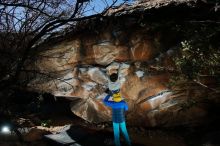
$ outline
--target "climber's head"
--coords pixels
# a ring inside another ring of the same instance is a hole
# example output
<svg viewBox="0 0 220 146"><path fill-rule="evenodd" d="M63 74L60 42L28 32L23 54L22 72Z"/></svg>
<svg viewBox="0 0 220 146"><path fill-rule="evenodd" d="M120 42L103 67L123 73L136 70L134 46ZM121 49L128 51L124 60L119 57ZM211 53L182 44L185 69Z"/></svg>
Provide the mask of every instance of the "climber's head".
<svg viewBox="0 0 220 146"><path fill-rule="evenodd" d="M113 96L113 101L115 102L119 102L123 100L121 96L120 92L116 93L114 93Z"/></svg>
<svg viewBox="0 0 220 146"><path fill-rule="evenodd" d="M109 77L111 82L116 82L118 79L118 74L116 73L114 73L109 76L111 77Z"/></svg>

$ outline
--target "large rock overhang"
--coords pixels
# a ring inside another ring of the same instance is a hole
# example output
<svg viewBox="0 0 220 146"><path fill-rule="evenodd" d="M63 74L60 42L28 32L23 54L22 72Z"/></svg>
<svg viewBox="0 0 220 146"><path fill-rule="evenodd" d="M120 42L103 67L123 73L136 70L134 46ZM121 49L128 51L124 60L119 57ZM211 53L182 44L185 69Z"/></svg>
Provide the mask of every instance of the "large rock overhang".
<svg viewBox="0 0 220 146"><path fill-rule="evenodd" d="M121 67L121 73L124 80L121 90L122 95L125 97L129 105L128 120L130 124L135 124L149 126L156 126L164 124L171 125L177 125L192 120L190 114L194 116L198 111L202 113L194 117L200 118L207 113L201 108L197 108L185 113L177 114L181 109L181 105L188 99L187 90L182 90L178 92L173 91L177 88L181 88L186 87L169 87L169 79L172 73L175 68L171 58L178 52L180 42L186 39L186 30L191 31L200 24L200 22L215 24L216 20L220 20L219 11L215 11L213 4L196 1L187 1L179 3L175 1L173 2L154 5L145 10L143 7L127 10L121 10L117 13L106 14L106 16L85 21L79 23L75 26L66 31L63 35L52 38L39 47L37 51L38 55L34 65L27 67L36 70L37 76L28 86L33 89L40 91L49 92L55 96L64 97L72 100L71 107L73 113L86 120L92 122L102 122L111 120L111 113L110 109L103 105L102 100L105 95L105 91L107 88L107 78L109 70L107 68L114 68L113 61ZM200 95L196 89L192 91L195 97L198 98L203 94L207 94L205 88ZM164 68L168 68L171 70L164 70L157 66L158 64ZM169 114L169 118L162 117ZM198 85L192 84L196 88Z"/></svg>

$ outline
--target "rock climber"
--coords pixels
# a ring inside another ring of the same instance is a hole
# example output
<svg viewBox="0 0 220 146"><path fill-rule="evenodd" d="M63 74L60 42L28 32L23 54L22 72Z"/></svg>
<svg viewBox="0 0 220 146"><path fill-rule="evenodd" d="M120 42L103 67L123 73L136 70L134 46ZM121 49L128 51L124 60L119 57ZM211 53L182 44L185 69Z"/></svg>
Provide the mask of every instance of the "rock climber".
<svg viewBox="0 0 220 146"><path fill-rule="evenodd" d="M127 145L131 146L130 138L129 137L126 126L125 115L125 111L129 110L128 109L128 106L121 96L120 91L120 82L117 73L112 73L109 77L108 86L110 93L105 97L103 101L105 105L111 107L112 109L112 116L114 135L114 141L116 146L120 146L120 129L126 141ZM112 97L112 100L110 100L110 97Z"/></svg>

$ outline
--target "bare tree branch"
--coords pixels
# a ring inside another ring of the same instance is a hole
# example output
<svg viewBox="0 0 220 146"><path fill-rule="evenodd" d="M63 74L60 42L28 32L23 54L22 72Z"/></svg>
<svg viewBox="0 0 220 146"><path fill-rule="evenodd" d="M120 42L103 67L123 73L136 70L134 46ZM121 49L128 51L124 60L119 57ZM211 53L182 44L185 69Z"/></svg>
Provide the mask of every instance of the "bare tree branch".
<svg viewBox="0 0 220 146"><path fill-rule="evenodd" d="M92 2L88 0L76 0L72 2L58 0L50 1L37 1L33 0L21 1L23 0L17 1L12 0L10 1L0 1L0 39L3 43L0 44L0 57L3 56L7 61L7 57L1 53L3 49L9 49L8 53L12 54L16 52L14 59L14 62L7 66L7 70L3 76L6 76L6 72L10 74L10 78L8 81L8 85L11 82L17 83L22 70L25 63L27 59L31 57L30 52L32 51L46 39L53 35L55 32L64 28L71 25L71 27L76 25L80 21L88 20L89 19L102 17L104 18L107 11L116 4L117 0L112 0L110 5L110 1L102 1L107 6L103 6L103 11L95 13L93 12L89 15L83 16L84 12L89 10L87 6ZM3 83L3 87L4 86L7 82Z"/></svg>
<svg viewBox="0 0 220 146"><path fill-rule="evenodd" d="M26 8L39 12L44 15L49 16L47 17L52 17L52 15L49 15L49 14L45 12L40 9L39 8L39 7L36 8L29 5L26 5L22 3L6 3L0 2L0 5L7 6L12 6Z"/></svg>

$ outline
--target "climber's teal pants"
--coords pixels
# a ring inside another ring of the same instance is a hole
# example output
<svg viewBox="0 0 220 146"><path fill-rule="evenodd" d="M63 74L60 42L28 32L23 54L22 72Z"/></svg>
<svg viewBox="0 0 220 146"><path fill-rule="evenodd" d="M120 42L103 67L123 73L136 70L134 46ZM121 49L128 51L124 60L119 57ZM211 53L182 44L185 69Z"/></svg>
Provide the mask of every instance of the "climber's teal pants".
<svg viewBox="0 0 220 146"><path fill-rule="evenodd" d="M127 144L130 146L131 146L130 138L129 137L126 127L126 123L125 122L119 123L117 123L113 122L114 137L115 144L116 146L120 146L120 128L125 139Z"/></svg>

